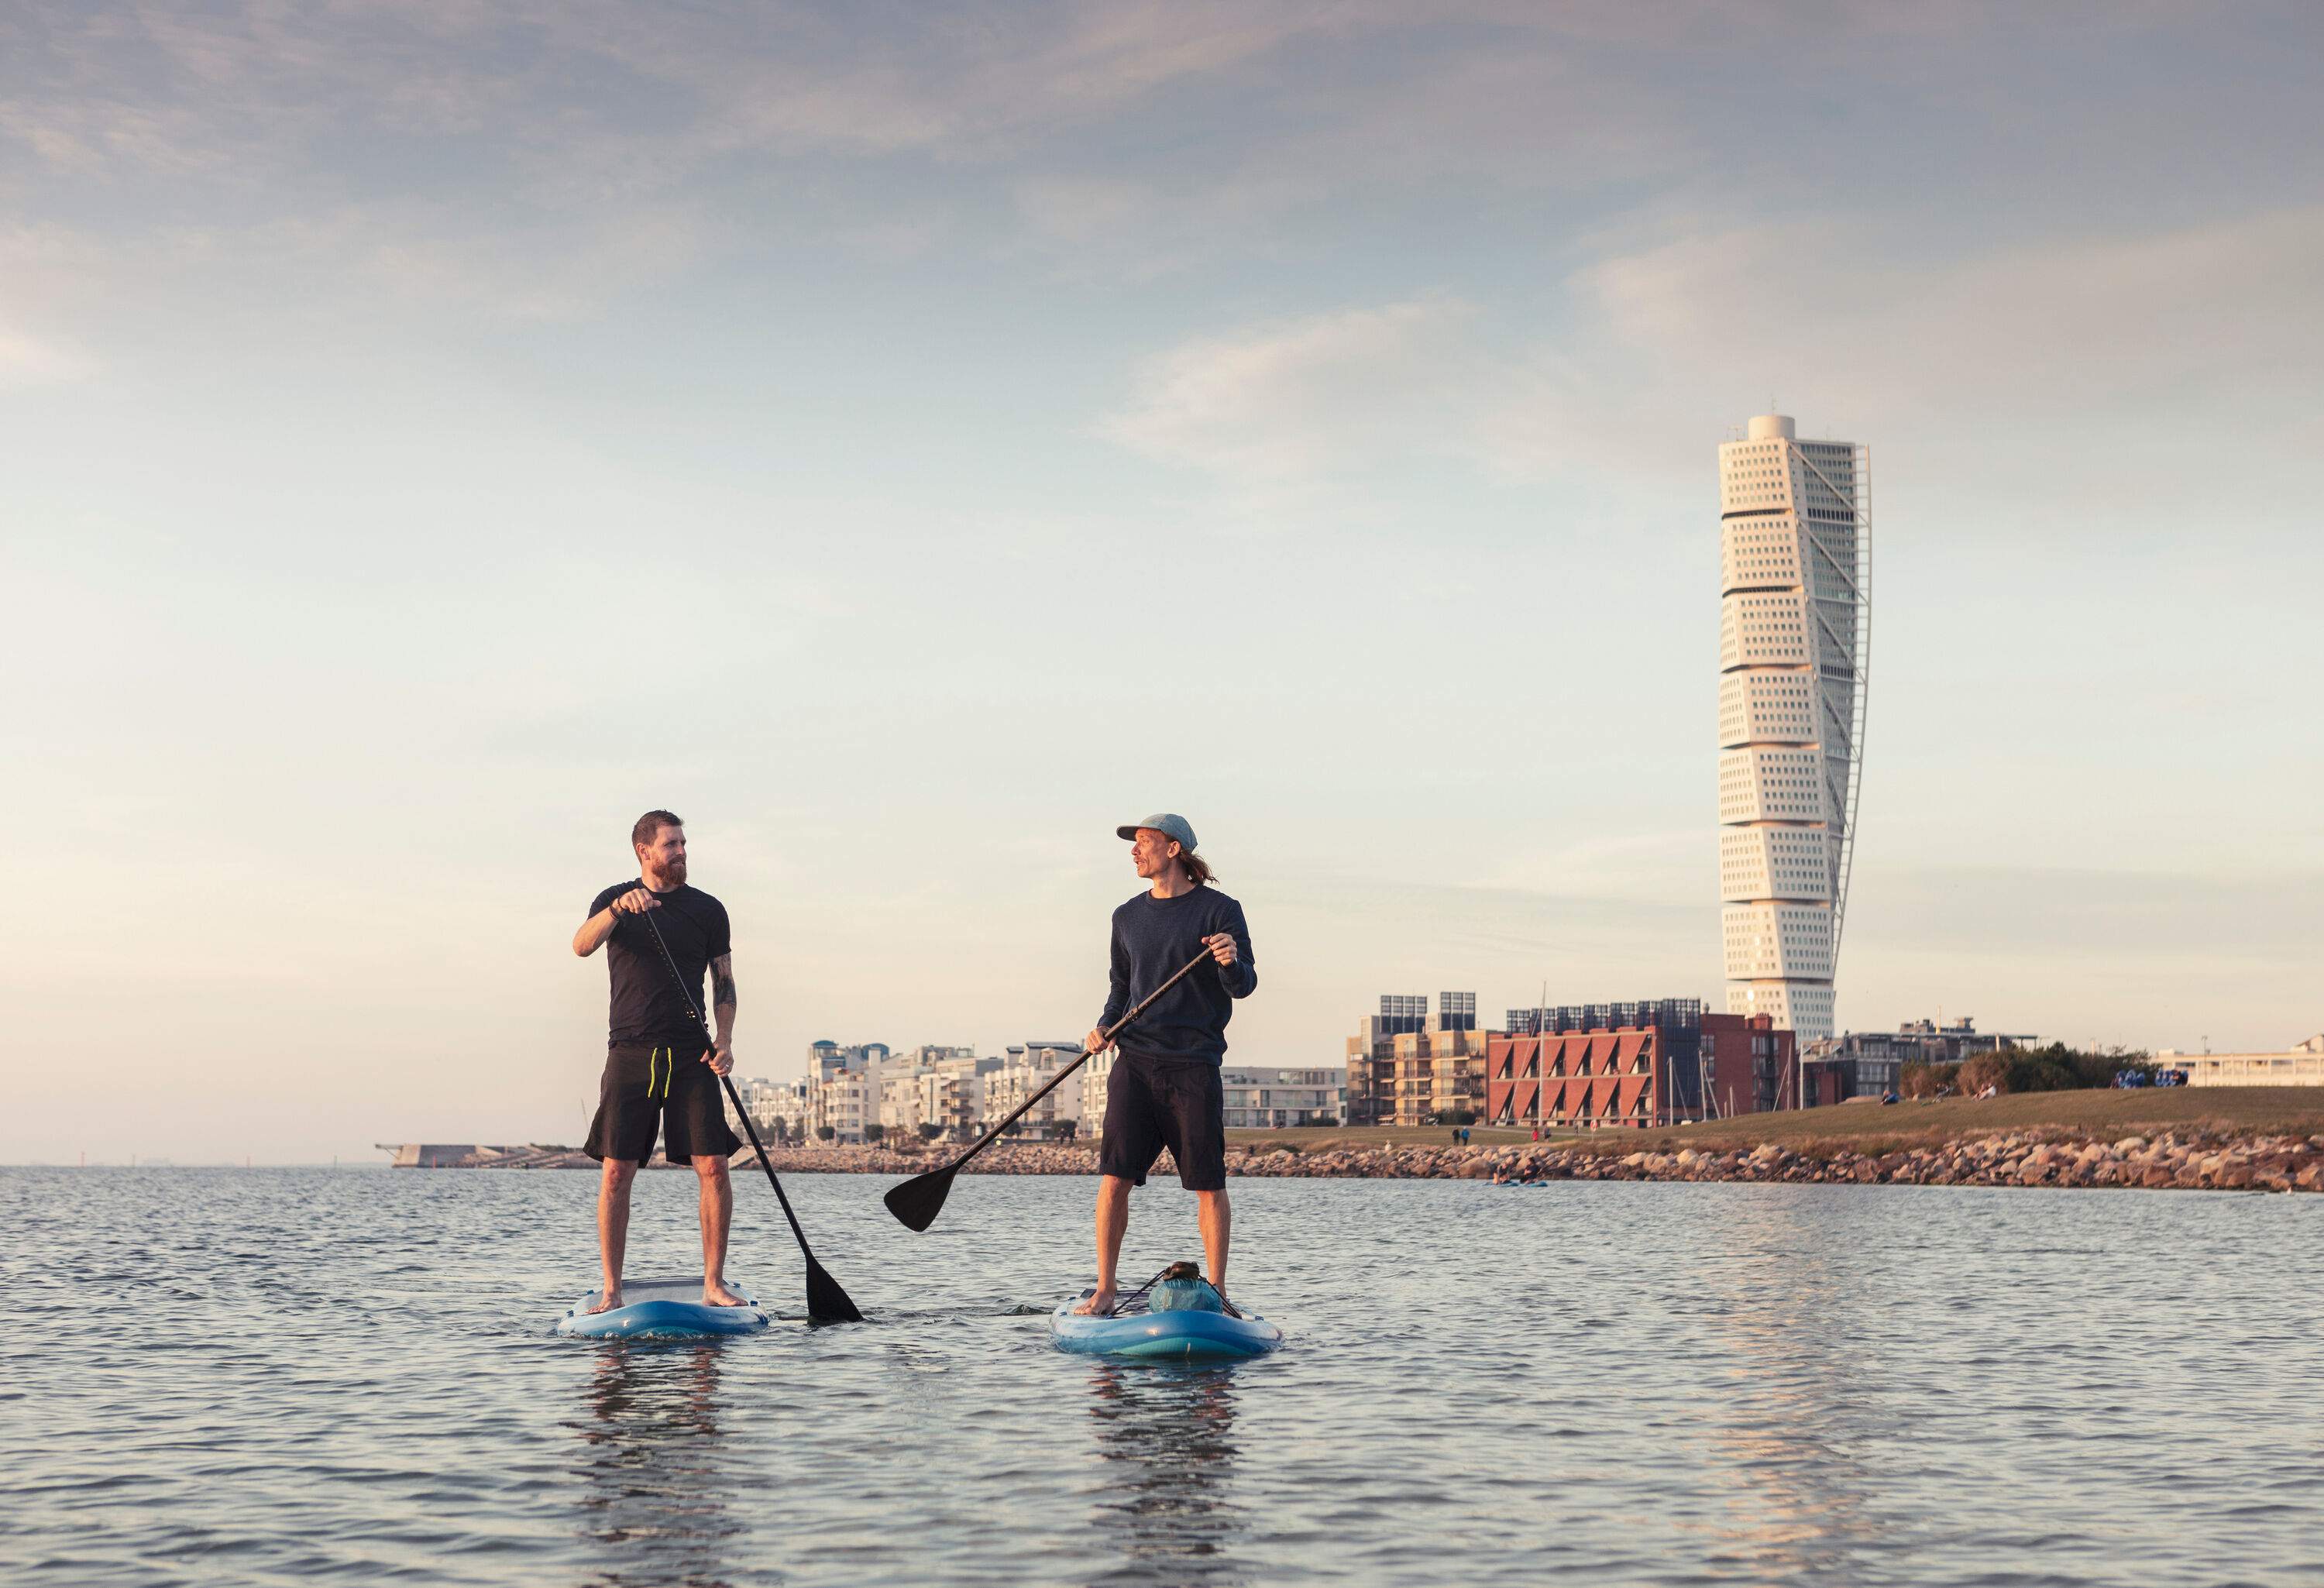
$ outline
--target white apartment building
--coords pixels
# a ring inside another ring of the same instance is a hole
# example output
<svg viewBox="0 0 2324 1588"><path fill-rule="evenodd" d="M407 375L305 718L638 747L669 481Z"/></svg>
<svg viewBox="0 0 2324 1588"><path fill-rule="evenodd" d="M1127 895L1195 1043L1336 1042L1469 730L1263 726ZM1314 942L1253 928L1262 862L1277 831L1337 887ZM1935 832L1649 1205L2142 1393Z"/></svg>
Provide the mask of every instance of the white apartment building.
<svg viewBox="0 0 2324 1588"><path fill-rule="evenodd" d="M862 1070L838 1070L812 1085L813 1108L808 1133L811 1138L821 1140L824 1128L831 1128L831 1140L839 1143L862 1142L866 1122L878 1122L881 1094L880 1073L876 1066Z"/></svg>
<svg viewBox="0 0 2324 1588"><path fill-rule="evenodd" d="M987 1128L997 1123L1024 1103L1082 1053L1079 1042L1030 1042L1010 1047L1000 1066L983 1076L983 1121ZM1078 1129L1084 1114L1085 1066L1068 1076L1020 1121L1017 1128L1023 1135L1043 1134L1057 1121L1074 1121Z"/></svg>
<svg viewBox="0 0 2324 1588"><path fill-rule="evenodd" d="M955 1049L956 1057L936 1060L918 1072L920 1122L939 1127L939 1135L956 1139L978 1133L985 1118L986 1095L985 1075L1000 1067L1001 1060L977 1058L971 1048Z"/></svg>
<svg viewBox="0 0 2324 1588"><path fill-rule="evenodd" d="M925 1073L918 1066L908 1066L900 1059L884 1066L880 1085L878 1121L888 1137L916 1137L925 1116L923 1082Z"/></svg>
<svg viewBox="0 0 2324 1588"><path fill-rule="evenodd" d="M2154 1056L2163 1067L2185 1070L2190 1086L2260 1086L2324 1085L2324 1034L2319 1034L2282 1052L2222 1054L2187 1054L2167 1049Z"/></svg>
<svg viewBox="0 0 2324 1588"><path fill-rule="evenodd" d="M1850 442L1797 440L1792 418L1773 413L1750 419L1746 439L1720 446L1721 586L1718 787L1722 928L1729 1013L1769 1014L1807 1043L1834 1034L1834 981L1856 824L1866 704L1870 567L1868 448Z"/></svg>
<svg viewBox="0 0 2324 1588"><path fill-rule="evenodd" d="M1346 1123L1348 1091L1345 1069L1241 1066L1230 1064L1222 1067L1223 1123L1230 1128L1278 1128L1320 1122ZM1116 1050L1094 1055L1085 1067L1082 1100L1082 1131L1093 1136L1102 1131Z"/></svg>
<svg viewBox="0 0 2324 1588"><path fill-rule="evenodd" d="M1230 1128L1277 1128L1305 1125L1322 1121L1342 1124L1346 1117L1347 1085L1345 1069L1246 1066L1228 1065L1222 1071L1224 1124Z"/></svg>
<svg viewBox="0 0 2324 1588"><path fill-rule="evenodd" d="M1093 1138L1101 1134L1108 1102L1111 1073L1119 1056L1119 1049L1111 1048L1092 1056L1081 1073L1082 1096L1081 1134Z"/></svg>
<svg viewBox="0 0 2324 1588"><path fill-rule="evenodd" d="M752 1124L762 1136L798 1134L804 1129L807 1108L807 1085L804 1082L782 1083L755 1077L739 1080L736 1086ZM739 1135L743 1133L732 1100L727 1100L724 1112L729 1127Z"/></svg>

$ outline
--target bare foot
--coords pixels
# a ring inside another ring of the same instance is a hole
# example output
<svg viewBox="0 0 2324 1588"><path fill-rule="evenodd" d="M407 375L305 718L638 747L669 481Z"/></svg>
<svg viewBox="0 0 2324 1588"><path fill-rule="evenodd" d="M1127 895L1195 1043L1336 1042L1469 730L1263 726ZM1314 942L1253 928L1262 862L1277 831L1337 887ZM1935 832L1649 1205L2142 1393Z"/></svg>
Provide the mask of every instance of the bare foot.
<svg viewBox="0 0 2324 1588"><path fill-rule="evenodd" d="M742 1297L731 1289L720 1279L706 1278L703 1293L704 1304L714 1306L739 1306L748 1305Z"/></svg>
<svg viewBox="0 0 2324 1588"><path fill-rule="evenodd" d="M589 1316L619 1308L623 1305L622 1289L617 1283L605 1288L595 1304L587 1307L586 1311Z"/></svg>
<svg viewBox="0 0 2324 1588"><path fill-rule="evenodd" d="M1102 1285L1072 1309L1073 1316L1105 1316L1111 1315L1116 1298L1116 1289L1111 1285Z"/></svg>

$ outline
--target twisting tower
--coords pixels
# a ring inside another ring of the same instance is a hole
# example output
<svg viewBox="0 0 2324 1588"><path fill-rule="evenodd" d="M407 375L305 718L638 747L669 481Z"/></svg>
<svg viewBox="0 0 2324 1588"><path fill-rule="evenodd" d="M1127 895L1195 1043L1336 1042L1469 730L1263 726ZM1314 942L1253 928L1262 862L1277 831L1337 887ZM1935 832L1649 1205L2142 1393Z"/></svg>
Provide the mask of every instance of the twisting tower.
<svg viewBox="0 0 2324 1588"><path fill-rule="evenodd" d="M1719 790L1723 942L1729 1013L1768 1013L1807 1042L1834 1033L1833 986L1855 836L1867 697L1870 559L1868 448L1847 442L1797 440L1793 419L1770 413L1750 420L1746 439L1720 446L1722 572Z"/></svg>

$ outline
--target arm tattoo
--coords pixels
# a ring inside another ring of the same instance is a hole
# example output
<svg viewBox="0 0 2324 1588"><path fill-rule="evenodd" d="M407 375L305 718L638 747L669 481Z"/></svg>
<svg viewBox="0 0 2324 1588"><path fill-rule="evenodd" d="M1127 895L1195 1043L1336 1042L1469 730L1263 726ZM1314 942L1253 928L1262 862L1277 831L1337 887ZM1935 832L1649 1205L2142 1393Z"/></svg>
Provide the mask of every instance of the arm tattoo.
<svg viewBox="0 0 2324 1588"><path fill-rule="evenodd" d="M709 966L712 983L712 1000L714 1006L733 1006L738 1002L730 955L718 956L712 960Z"/></svg>

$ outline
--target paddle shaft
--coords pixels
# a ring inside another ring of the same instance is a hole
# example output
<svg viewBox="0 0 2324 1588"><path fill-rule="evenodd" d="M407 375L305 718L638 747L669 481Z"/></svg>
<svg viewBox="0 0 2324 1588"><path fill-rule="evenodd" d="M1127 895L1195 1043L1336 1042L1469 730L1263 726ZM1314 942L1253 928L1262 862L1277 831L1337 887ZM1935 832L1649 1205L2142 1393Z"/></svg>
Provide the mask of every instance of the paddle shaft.
<svg viewBox="0 0 2324 1588"><path fill-rule="evenodd" d="M1102 1032L1099 1048L1087 1050L1065 1066L1001 1122L992 1127L943 1172L952 1174L988 1146L1096 1052L1111 1045L1112 1039L1171 987L1206 961L1214 957L1208 948L1186 964Z"/></svg>
<svg viewBox="0 0 2324 1588"><path fill-rule="evenodd" d="M720 1075L720 1080L743 1127L798 1244L810 1263L815 1262L808 1242L730 1076ZM650 929L684 1001L704 1039L706 1053L715 1049L715 1041L666 943L650 910L639 912Z"/></svg>

